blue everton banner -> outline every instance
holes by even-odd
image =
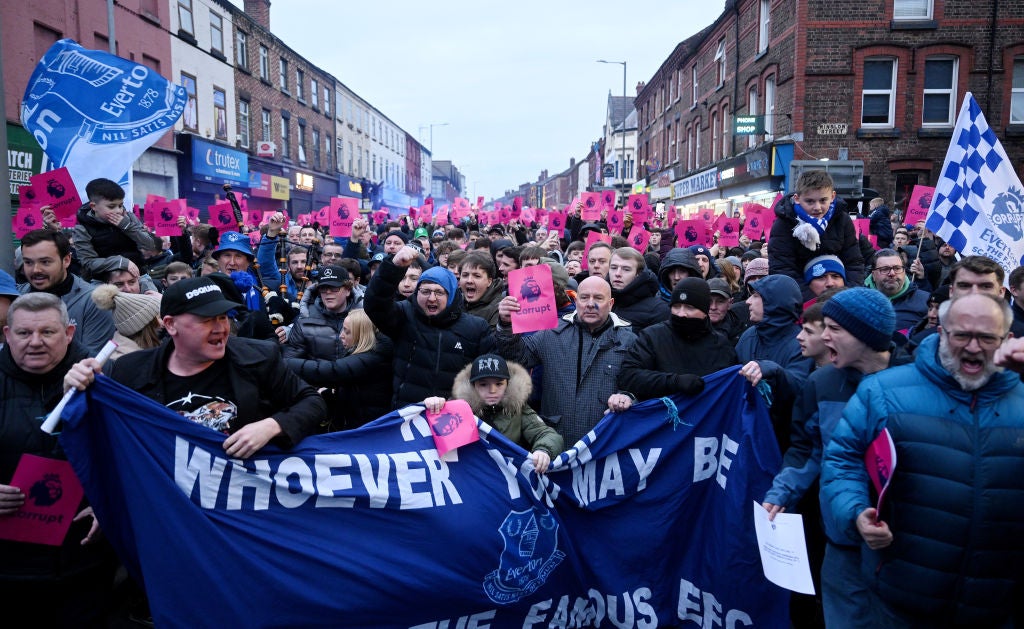
[[[224,435],[192,423],[104,377],[68,405],[61,441],[109,538],[130,571],[144,581],[157,627],[400,627],[426,629],[505,627],[788,627],[788,593],[763,579],[750,504],[761,500],[781,460],[763,403],[734,368],[709,376],[703,395],[646,401],[623,414],[607,416],[590,434],[556,459],[548,475],[536,476],[525,451],[479,422],[480,440],[439,458],[420,405],[403,408],[354,431],[310,437],[288,452],[268,447],[246,461],[228,458],[221,447]]]
[[[115,180],[126,189],[126,205],[131,208],[132,200],[129,177],[133,162],[179,119],[184,109],[187,98],[184,88],[177,86],[147,67],[106,52],[86,49],[69,38],[55,43],[40,60],[27,85],[21,108],[21,121],[56,167],[67,166],[82,199],[86,199],[85,186],[92,179],[103,177]]]

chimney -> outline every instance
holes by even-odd
[[[645,88],[646,84],[644,81],[639,81],[637,84],[636,89],[637,95],[639,95],[641,91]],[[248,6],[248,1],[247,4]]]
[[[244,12],[257,24],[268,31],[270,30],[270,0],[244,0]]]
[[[574,157],[571,157],[570,160],[569,167],[571,168],[575,167],[576,163],[576,161]]]

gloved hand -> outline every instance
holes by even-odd
[[[694,396],[700,394],[703,390],[705,386],[704,380],[700,377],[692,374],[681,374],[676,377],[676,387],[681,394]]]

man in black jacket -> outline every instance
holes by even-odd
[[[251,456],[272,440],[283,448],[291,447],[318,429],[326,411],[326,404],[315,390],[286,368],[276,347],[269,342],[230,336],[227,311],[241,307],[238,303],[227,300],[218,285],[207,277],[181,280],[168,288],[161,300],[161,319],[170,339],[159,347],[124,355],[106,369],[111,378],[174,410],[188,419],[228,434],[223,446],[227,456],[244,459]],[[102,366],[94,359],[86,359],[74,365],[65,378],[65,388],[86,389]]]

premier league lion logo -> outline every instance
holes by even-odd
[[[453,434],[462,421],[461,417],[455,414],[445,412],[437,417],[432,426],[433,431],[439,436],[447,436]]]
[[[232,217],[226,214],[222,213],[218,215],[218,220],[222,225],[226,225],[232,223]]]
[[[561,222],[562,224],[561,217],[559,216],[552,216],[550,220],[551,226],[555,228],[561,228]]]
[[[31,227],[35,226],[36,222],[34,217],[30,215],[25,217],[23,220],[24,225],[30,227]]]
[[[757,217],[751,217],[749,220],[749,224],[751,228],[755,228],[759,227],[759,221]]]
[[[58,474],[45,474],[42,479],[35,482],[32,486],[29,492],[30,499],[39,507],[46,507],[51,506],[57,502],[63,496],[63,488]]]
[[[169,208],[165,208],[161,210],[160,215],[161,220],[167,222],[174,220],[174,216]]]
[[[56,198],[60,198],[64,196],[66,191],[64,186],[58,181],[54,179],[50,179],[47,183],[46,190],[52,197]]]
[[[586,207],[590,208],[594,207],[596,203],[594,199],[592,197],[588,197],[586,200]]]
[[[489,598],[497,604],[510,604],[532,594],[542,586],[550,574],[565,558],[565,554],[558,550],[558,523],[550,512],[536,507],[527,511],[511,511],[498,529],[504,541],[504,548],[501,554],[499,567],[484,578],[483,587]]]
[[[339,220],[344,220],[348,219],[349,215],[349,210],[344,206],[339,207],[337,212],[337,216]]]
[[[734,231],[734,227],[732,223],[725,223],[723,227],[723,232],[726,234],[730,234]]]
[[[521,298],[528,302],[533,302],[538,300],[542,294],[541,288],[538,282],[533,277],[527,277],[521,286]]]
[[[686,230],[684,236],[687,241],[692,243],[697,241],[698,237],[698,233],[695,227],[691,225]]]
[[[1011,188],[996,196],[993,201],[993,208],[991,216],[992,222],[1002,231],[1016,241],[1024,235],[1022,228],[1022,221],[1024,221],[1024,195],[1020,189]]]

